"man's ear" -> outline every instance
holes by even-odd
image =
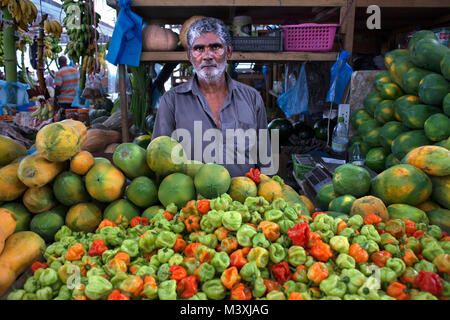
[[[232,51],[232,47],[229,43],[229,45],[227,45],[227,60],[231,59],[232,54],[233,50]]]

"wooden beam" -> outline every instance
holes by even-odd
[[[336,52],[259,52],[233,52],[231,59],[231,61],[278,61],[282,62],[287,61],[336,61],[338,53]],[[141,57],[141,61],[162,61],[160,62],[169,61],[188,61],[185,51],[173,51],[171,52],[142,52]]]
[[[340,17],[341,31],[344,35],[344,50],[348,51],[348,52],[352,53],[354,33],[355,17],[356,4],[356,0],[347,0],[347,5],[341,8]]]
[[[134,7],[155,7],[159,6],[168,7],[172,6],[176,7],[215,6],[221,6],[228,7],[232,6],[239,7],[258,7],[262,6],[275,7],[316,7],[320,6],[325,7],[344,6],[347,0],[301,0],[303,1],[295,0],[282,0],[280,5],[280,0],[187,0],[183,1],[175,0],[133,0],[131,6]]]
[[[398,7],[398,8],[402,7],[406,8],[417,7],[432,7],[430,8],[450,7],[450,1],[446,0],[407,0],[409,1],[401,0],[357,0],[356,7],[367,7],[371,5],[377,5],[381,7]]]
[[[326,20],[331,18],[331,17],[335,16],[336,12],[341,9],[339,7],[336,7],[328,9],[322,11],[316,15],[316,16],[313,20],[313,22],[318,23],[319,23]]]

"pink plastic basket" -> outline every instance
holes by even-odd
[[[303,24],[299,25],[289,25],[283,26],[284,48],[285,51],[330,51],[332,47],[336,30],[341,25],[337,24]]]

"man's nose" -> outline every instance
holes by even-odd
[[[202,57],[202,58],[206,60],[210,60],[213,59],[214,55],[213,50],[211,48],[207,47],[206,46],[203,52]]]

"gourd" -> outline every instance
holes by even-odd
[[[90,129],[87,133],[87,137],[82,149],[83,150],[91,152],[97,152],[105,150],[106,146],[107,146],[113,143],[119,143],[121,136],[119,132],[114,130]]]
[[[187,49],[188,47],[187,38],[187,34],[190,27],[192,23],[202,18],[204,18],[204,16],[193,16],[184,22],[184,23],[180,31],[180,40],[183,47]]]
[[[170,30],[162,28],[156,25],[148,25],[143,29],[142,34],[143,40],[143,51],[170,51],[174,50],[177,46],[178,40],[178,35],[174,32]]]
[[[9,210],[4,208],[0,208],[0,254],[3,250],[4,246],[6,240],[14,231],[16,227],[17,221],[16,217],[13,212]]]
[[[18,276],[28,268],[29,268],[32,263],[40,258],[42,252],[45,248],[45,241],[37,234],[30,231],[23,231],[12,234],[7,240],[4,249],[0,257],[0,296],[12,285]]]

